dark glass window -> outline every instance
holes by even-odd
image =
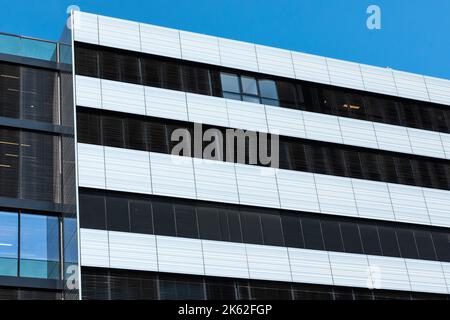
[[[400,250],[397,239],[396,233],[394,228],[382,226],[378,228],[380,240],[381,245],[383,254],[385,256],[400,257]]]
[[[450,262],[450,238],[448,234],[439,232],[433,232],[432,235],[433,241],[436,249],[436,253],[438,258],[438,260],[448,262]]]
[[[85,76],[94,77],[99,77],[99,68],[98,66],[99,62],[98,55],[98,51],[94,49],[81,47],[79,46],[75,46],[75,58],[76,70],[77,74]]]
[[[174,213],[172,204],[158,201],[154,201],[152,204],[152,208],[154,223],[155,234],[159,235],[172,236],[176,236],[175,221]]]
[[[264,245],[268,245],[279,246],[284,246],[283,235],[280,216],[275,215],[271,214],[261,214],[261,220],[263,232]]]
[[[173,62],[163,62],[150,58],[142,59],[143,77],[144,85],[174,90],[182,90],[181,70],[181,66]]]
[[[210,95],[212,94],[212,88],[210,76],[208,69],[191,66],[186,65],[182,67],[183,73],[183,83],[185,91],[199,94]]]
[[[151,205],[149,202],[143,201],[130,200],[129,203],[130,227],[130,231],[134,233],[149,234],[153,234],[153,218],[151,209]]]
[[[343,252],[344,247],[343,246],[342,238],[339,226],[339,223],[335,221],[325,221],[327,220],[321,222],[323,236],[325,245],[325,250],[330,251]]]
[[[239,212],[237,210],[219,209],[219,219],[221,231],[222,238],[224,241],[239,242],[243,242],[243,236],[241,230],[241,221]]]
[[[305,245],[305,248],[309,249],[324,250],[324,246],[320,221],[315,219],[309,218],[302,218],[301,221],[302,228]]]
[[[175,205],[176,227],[178,237],[198,238],[198,228],[195,207],[191,206],[183,205]]]
[[[221,233],[219,217],[219,213],[218,209],[214,208],[204,207],[199,207],[197,210],[197,214],[199,227],[200,239],[217,240],[222,240]]]
[[[284,239],[286,246],[290,247],[299,248],[304,248],[304,243],[303,238],[300,221],[300,218],[293,215],[281,215],[281,219],[283,230]]]
[[[102,132],[103,140],[103,144],[107,146],[122,148],[126,147],[125,146],[124,135],[123,120],[117,117],[109,116],[103,116],[102,119],[102,124],[103,134]]]
[[[80,214],[80,224],[82,228],[106,230],[106,214],[105,199],[103,196],[83,193],[81,192],[79,196],[80,200],[79,208]]]
[[[143,150],[147,150],[146,136],[145,129],[145,122],[135,119],[125,119],[124,124],[125,148],[130,149]]]
[[[139,62],[138,57],[127,54],[122,54],[112,50],[110,51],[105,50],[100,53],[100,70],[101,78],[111,80],[130,83],[139,84],[141,83],[141,80],[139,68]]]
[[[381,255],[382,253],[381,246],[376,225],[372,224],[360,224],[359,227],[363,246],[364,252],[365,254],[372,255]]]
[[[206,281],[206,291],[207,299],[210,300],[237,300],[234,283],[233,281],[225,282],[208,281],[207,283]]]
[[[116,197],[111,197],[107,196],[106,199],[106,206],[107,220],[108,230],[121,231],[125,232],[129,232],[130,230],[129,214],[128,201],[126,198]]]
[[[102,144],[101,133],[101,118],[98,114],[90,113],[83,113],[77,112],[77,137],[80,142],[84,143],[100,145]]]
[[[432,260],[436,260],[436,253],[434,247],[434,245],[431,234],[430,232],[422,231],[415,231],[414,234],[416,242],[419,255],[419,259]]]
[[[349,223],[341,223],[340,225],[343,242],[344,244],[345,252],[356,253],[361,253],[363,252],[362,248],[361,239],[359,232],[359,229],[357,224]]]
[[[264,244],[262,235],[262,231],[260,217],[257,213],[249,212],[241,212],[242,228],[244,243],[259,244]]]
[[[288,108],[296,109],[300,109],[299,104],[303,104],[303,101],[297,101],[297,92],[296,87],[293,83],[285,81],[277,81],[277,89],[280,102],[280,106]],[[299,90],[301,90],[301,88],[299,85]]]
[[[413,233],[411,230],[401,229],[399,229],[396,231],[401,254],[401,255],[404,258],[418,259],[418,254],[416,245]]]

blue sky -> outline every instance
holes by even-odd
[[[65,12],[68,5],[76,4],[84,11],[144,22],[267,45],[295,50],[363,63],[450,79],[450,1],[445,0],[266,0],[76,0],[17,0],[3,2],[0,14],[0,31],[49,39],[58,39],[60,32],[65,21]],[[382,30],[369,30],[366,26],[366,9],[371,3],[380,6],[382,13]]]

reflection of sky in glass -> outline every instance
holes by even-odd
[[[18,214],[9,212],[0,212],[0,257],[5,258],[17,258],[18,252]]]
[[[20,236],[21,240],[21,259],[37,260],[58,261],[59,259],[59,237],[58,218],[54,217],[26,214],[21,214],[21,232]]]

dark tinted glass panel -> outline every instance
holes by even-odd
[[[414,234],[418,251],[420,260],[421,259],[432,260],[436,260],[436,253],[434,248],[434,244],[430,232],[422,231],[415,231]]]
[[[105,200],[103,196],[91,195],[80,193],[79,198],[80,198],[79,202],[80,220],[80,224],[82,228],[98,229],[105,230],[106,228],[106,215]]]
[[[302,228],[304,239],[305,244],[305,248],[309,249],[324,250],[324,247],[320,222],[321,221],[313,219],[307,218],[302,218],[301,221]]]
[[[138,84],[141,82],[140,77],[139,65],[139,61],[137,57],[126,54],[122,54],[114,51],[101,51],[100,66],[100,72],[103,79],[125,82]]]
[[[435,246],[438,259],[438,260],[443,261],[450,262],[450,238],[448,234],[444,233],[437,232],[433,232],[432,236],[433,240]]]
[[[128,201],[126,198],[114,197],[106,197],[106,206],[107,218],[108,230],[120,231],[129,232],[130,230],[129,216]]]
[[[21,83],[21,67],[17,65],[8,64],[0,63],[0,106],[1,104],[0,112],[0,116],[4,117],[15,118],[20,119]]]
[[[263,214],[261,216],[261,220],[263,232],[264,245],[284,246],[283,236],[280,217],[276,215]]]
[[[125,146],[124,135],[123,120],[117,117],[105,116],[102,117],[103,141],[104,145],[114,147],[124,148]]]
[[[284,285],[267,285],[265,286],[251,286],[250,288],[251,296],[253,300],[290,300],[292,299],[290,286]]]
[[[358,226],[357,224],[347,223],[340,223],[342,238],[343,239],[345,252],[356,253],[362,253],[362,246]]]
[[[153,152],[164,153],[169,153],[169,146],[166,133],[166,127],[164,124],[154,123],[147,123],[146,126],[147,142],[149,151]]]
[[[18,198],[20,192],[19,188],[20,186],[19,182],[20,182],[19,176],[20,172],[20,131],[5,129],[0,127],[0,141],[4,142],[0,144],[0,163],[3,164],[0,168],[0,197]]]
[[[99,115],[90,113],[81,113],[77,112],[77,138],[79,142],[84,143],[102,145],[101,134],[101,118]]]
[[[397,237],[395,231],[395,229],[388,227],[379,227],[378,229],[379,233],[380,241],[382,249],[383,255],[388,256],[396,257],[400,257],[400,249],[398,245]]]
[[[210,82],[209,70],[202,68],[195,67],[191,66],[183,66],[183,83],[185,91],[195,93],[207,95],[211,95],[212,93],[211,80]]]
[[[196,213],[195,211],[195,207],[191,206],[181,205],[175,205],[176,228],[178,237],[198,238],[198,229]]]
[[[147,150],[146,138],[145,127],[145,123],[136,119],[128,119],[124,120],[124,124],[125,148],[130,149],[143,150]]]
[[[281,218],[283,230],[285,245],[289,247],[300,248],[304,248],[304,243],[303,238],[300,221],[300,218],[293,215],[282,215]]]
[[[206,285],[206,291],[207,299],[210,300],[235,300],[237,299],[235,289],[234,282],[230,281],[231,282],[207,282]]]
[[[222,238],[224,241],[241,242],[243,241],[241,229],[241,221],[239,213],[237,210],[225,210],[221,209],[219,212],[219,218]]]
[[[130,200],[129,204],[130,226],[130,231],[134,233],[149,234],[153,234],[153,219],[152,215],[151,206],[149,202],[142,201],[138,201]]]
[[[99,77],[98,59],[98,55],[97,50],[92,49],[88,48],[84,48],[79,46],[75,46],[75,54],[76,72],[77,74],[92,77]]]
[[[297,96],[296,87],[293,83],[282,81],[277,81],[277,86],[278,94],[280,102],[280,106],[288,108],[299,109],[297,100]]]
[[[376,225],[368,224],[360,224],[359,226],[363,247],[364,253],[370,255],[381,255],[382,253],[381,246]]]
[[[155,234],[169,236],[176,236],[175,221],[173,206],[169,203],[160,202],[154,201],[152,204],[152,208],[154,223]]]
[[[214,208],[202,207],[197,208],[197,214],[199,227],[200,239],[218,240],[222,240],[221,233],[219,217],[219,213],[218,209]]]
[[[401,256],[405,258],[417,259],[418,258],[418,254],[413,232],[409,230],[404,230],[400,229],[396,231],[401,254]]]
[[[322,221],[322,230],[325,246],[325,250],[329,251],[333,251],[342,252],[343,250],[343,246],[342,237],[340,232],[339,223],[335,221]]]
[[[263,244],[262,231],[260,217],[258,214],[250,212],[241,212],[242,229],[243,235],[244,243],[259,244]]]

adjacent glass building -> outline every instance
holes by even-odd
[[[88,299],[336,299],[449,299],[450,287],[450,81],[290,51],[75,11],[59,43],[0,34],[0,298]],[[189,156],[173,155],[173,132],[179,128],[194,134],[196,123],[222,134],[228,129],[239,129],[279,138],[279,166],[270,167],[261,162],[251,164],[236,157],[225,161],[204,159],[200,152]]]

